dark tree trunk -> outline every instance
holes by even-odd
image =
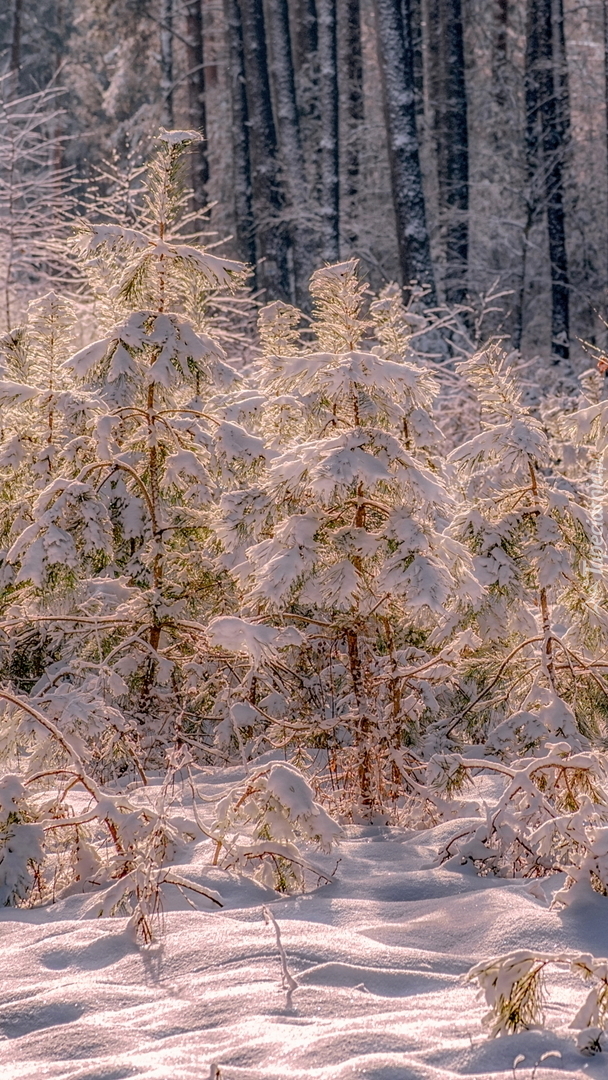
[[[337,56],[336,0],[317,0],[318,34],[319,90],[321,122],[321,189],[322,255],[327,262],[336,262],[340,257],[339,230],[339,153],[338,124],[339,110]]]
[[[606,138],[607,166],[608,168],[608,0],[603,0],[603,27],[604,49],[604,92],[606,120]]]
[[[540,55],[539,44],[539,21],[538,0],[527,0],[526,23],[525,84],[525,96],[526,118],[525,140],[526,158],[529,182],[533,182],[540,165],[539,155],[540,147],[540,123],[539,90],[537,76]],[[532,192],[537,198],[539,192]]]
[[[506,74],[508,54],[508,15],[509,11],[508,0],[494,0],[493,52],[493,77],[494,95],[496,103],[499,108],[504,108],[507,102],[506,83]]]
[[[551,273],[552,311],[552,350],[558,356],[566,359],[569,355],[569,290],[565,227],[563,171],[565,143],[567,130],[566,86],[564,66],[556,48],[563,33],[563,13],[561,0],[557,0],[557,27],[553,26],[552,0],[539,0],[540,13],[539,28],[541,62],[538,67],[542,141],[546,189],[547,219]]]
[[[468,265],[468,217],[469,199],[467,106],[461,0],[433,0],[431,7],[431,35],[434,66],[433,88],[440,210],[441,216],[445,222],[445,240],[446,260],[445,287],[446,299],[452,303],[461,303],[465,300],[467,291],[466,281]]]
[[[360,178],[361,132],[364,115],[362,44],[361,37],[361,19],[360,0],[344,0],[344,5],[340,8],[339,33],[341,44],[340,69],[345,74],[345,101],[347,126],[346,139],[342,141],[345,161],[346,188],[345,197],[350,241],[354,246],[357,241],[357,228],[358,206],[361,183]]]
[[[205,84],[204,57],[204,42],[202,8],[202,0],[188,0],[186,11],[186,23],[188,78],[188,96],[189,118],[191,128],[206,135]],[[200,209],[206,205],[206,188],[209,178],[208,157],[204,143],[199,143],[192,151],[192,187],[194,195],[194,209]]]
[[[294,5],[295,16],[294,53],[295,66],[299,69],[309,62],[312,54],[316,53],[318,46],[318,30],[316,0],[295,0]]]
[[[565,227],[563,170],[569,123],[567,80],[563,31],[563,10],[561,0],[528,0],[526,58],[526,152],[529,186],[528,220],[530,224],[541,209],[546,207],[551,285],[551,346],[553,354],[562,358],[569,357],[569,287]]]
[[[173,0],[161,0],[160,13],[160,56],[161,76],[162,122],[167,129],[172,129],[174,125],[173,93],[174,89],[173,66]]]
[[[423,123],[424,113],[424,57],[422,0],[409,0],[413,66],[415,95],[416,99],[416,112],[419,122]],[[408,17],[402,2],[402,13],[403,19]]]
[[[240,0],[246,85],[254,226],[256,249],[256,286],[266,291],[266,301],[280,299],[290,300],[287,232],[279,219],[284,207],[279,184],[277,142],[271,102],[266,47],[266,35],[262,0]]]
[[[554,63],[556,83],[556,91],[557,127],[564,145],[569,135],[570,129],[570,118],[567,57],[565,33],[563,0],[553,0],[554,40],[555,59]]]
[[[241,20],[238,0],[224,0],[224,13],[227,36],[228,73],[231,96],[234,195],[236,234],[240,257],[254,267],[256,260],[256,250],[252,203],[252,193],[248,119]]]
[[[606,134],[607,162],[608,164],[608,0],[603,0],[603,26],[604,48],[604,90],[606,118]]]
[[[301,305],[307,305],[309,297],[308,282],[317,262],[315,238],[311,225],[304,156],[302,148],[296,93],[288,8],[287,0],[267,0],[266,6],[268,39],[276,112],[276,122],[281,164],[281,173],[286,191],[288,205],[287,210],[292,241],[296,302]]]
[[[518,350],[521,346],[524,324],[525,294],[530,233],[537,213],[540,200],[539,182],[541,178],[540,157],[540,116],[538,87],[536,74],[539,62],[539,47],[538,0],[527,0],[524,86],[525,94],[525,131],[524,138],[526,173],[525,198],[525,218],[522,237],[522,252],[519,282],[515,304],[512,346]]]
[[[409,15],[409,0],[405,0],[403,13],[400,0],[375,0],[375,6],[379,59],[382,82],[393,196],[402,279],[404,286],[415,280],[428,286],[427,302],[433,305],[436,301],[433,269],[431,259],[417,133],[414,77]]]
[[[10,51],[10,71],[18,79],[21,63],[21,47],[22,25],[23,0],[14,0],[12,19],[11,48]]]

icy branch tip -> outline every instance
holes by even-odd
[[[182,144],[186,145],[193,143],[204,141],[204,137],[200,132],[193,130],[173,130],[169,131],[161,127],[156,140],[166,143],[167,145],[174,146]]]

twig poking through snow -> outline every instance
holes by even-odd
[[[277,946],[279,952],[281,963],[283,988],[286,992],[286,1005],[287,1009],[291,1009],[293,1004],[292,997],[294,990],[298,988],[299,984],[289,971],[287,963],[287,957],[282,942],[280,928],[272,912],[265,905],[262,910],[266,923],[273,926],[275,931]]]

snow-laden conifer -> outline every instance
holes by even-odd
[[[603,566],[598,566],[595,582],[587,569],[593,550],[593,522],[573,483],[558,473],[544,426],[524,404],[505,355],[492,347],[460,366],[482,404],[483,431],[452,452],[469,505],[454,526],[457,535],[470,544],[486,594],[475,615],[480,645],[471,661],[460,666],[465,702],[434,729],[445,737],[481,744],[475,752],[437,754],[428,762],[427,783],[443,793],[482,771],[504,777],[504,790],[484,813],[479,805],[480,824],[464,826],[447,844],[443,856],[473,861],[481,871],[520,876],[541,876],[561,869],[568,874],[565,886],[556,899],[567,904],[588,886],[605,893],[608,871],[605,854],[606,778],[603,757],[597,748],[606,689],[604,670]],[[566,417],[566,424],[580,433],[602,412],[597,404]]]
[[[293,651],[286,718],[302,740],[332,747],[331,761],[350,787],[354,781],[360,812],[367,816],[380,810],[401,787],[405,747],[419,738],[419,721],[426,708],[437,706],[431,683],[440,677],[431,655],[422,647],[436,624],[455,626],[471,601],[482,595],[466,548],[445,530],[454,510],[437,455],[430,450],[439,433],[429,412],[438,386],[426,367],[383,345],[373,349],[363,341],[371,324],[361,314],[367,288],[357,277],[356,260],[317,270],[310,281],[314,305],[314,347],[295,346],[293,312],[276,304],[262,312],[261,321],[268,352],[262,375],[270,430],[288,412],[290,423],[268,464],[262,487],[250,492],[249,501],[260,509],[242,518],[245,535],[228,530],[225,512],[217,528],[226,547],[238,552],[243,561],[232,560],[231,572],[243,585],[248,615],[298,627],[301,643]],[[274,341],[290,344],[282,354],[272,351]],[[417,659],[426,674],[418,679]]]
[[[4,338],[0,393],[4,403],[1,477],[5,502],[2,611],[2,675],[9,685],[0,689],[2,736],[0,750],[8,768],[18,762],[19,777],[8,771],[2,783],[13,801],[0,821],[0,887],[6,903],[48,899],[51,879],[56,894],[100,889],[91,911],[131,913],[134,928],[147,941],[164,884],[190,889],[219,904],[218,896],[166,868],[182,843],[209,831],[172,815],[166,788],[142,806],[115,787],[121,774],[147,781],[145,770],[171,763],[167,782],[173,791],[175,772],[194,764],[182,745],[187,741],[207,761],[205,711],[221,721],[222,703],[229,700],[233,651],[241,648],[249,660],[252,686],[259,667],[275,656],[283,631],[252,626],[237,615],[223,614],[235,590],[216,563],[207,518],[221,495],[252,483],[266,462],[266,442],[240,425],[239,399],[252,391],[240,383],[218,340],[205,330],[205,314],[195,298],[242,281],[244,267],[189,244],[179,231],[181,156],[198,136],[189,132],[162,132],[151,168],[145,214],[130,224],[84,224],[78,246],[108,288],[108,303],[101,308],[100,336],[74,354],[71,347],[73,317],[70,305],[52,293],[31,305],[25,325]],[[297,817],[294,841],[279,855],[284,874],[300,854],[295,839],[329,844],[336,830],[324,810],[312,803]],[[267,818],[263,833],[269,845],[284,838],[280,819],[291,815],[284,797]],[[245,865],[265,866],[266,855],[259,850],[248,859],[245,827],[239,842]],[[310,791],[294,769],[291,783]],[[307,821],[310,815],[325,825],[320,833]],[[229,712],[239,726],[237,700]],[[225,663],[226,636],[232,653]],[[303,883],[299,869],[292,882]]]
[[[85,662],[82,650],[76,666],[89,687],[96,666],[99,692],[132,710],[150,711],[146,700],[154,687],[176,686],[176,660],[191,650],[197,634],[196,619],[184,637],[175,622],[197,614],[197,603],[207,588],[196,553],[200,509],[211,502],[233,457],[238,431],[205,411],[204,386],[235,379],[218,342],[194,326],[185,309],[196,281],[226,286],[242,277],[243,266],[185,243],[175,228],[182,200],[180,159],[197,134],[164,132],[150,170],[146,211],[141,228],[92,223],[82,227],[80,246],[87,259],[105,259],[119,321],[105,327],[104,335],[70,357],[60,357],[50,337],[60,317],[45,334],[43,363],[38,377],[55,396],[45,405],[34,376],[35,408],[44,408],[48,432],[58,425],[56,400],[74,410],[72,398],[66,403],[59,392],[61,381],[78,389],[83,417],[80,431],[74,429],[74,415],[67,417],[77,438],[64,451],[64,466],[48,474],[19,532],[14,525],[5,560],[20,588],[10,615],[24,627],[42,592],[52,608],[50,593],[59,574],[63,589],[63,622],[57,622],[58,610],[48,612],[46,627],[72,631],[64,636],[69,654],[71,633],[89,634],[93,653]],[[51,327],[51,315],[35,309],[28,325],[29,363],[36,366],[44,318]],[[6,391],[24,409],[23,393],[5,383]]]
[[[508,701],[510,679],[524,707],[547,704],[546,696],[576,701],[576,683],[573,664],[585,675],[592,658],[588,633],[590,593],[586,569],[591,547],[591,519],[571,485],[561,479],[552,462],[550,444],[542,424],[525,405],[505,355],[493,346],[460,365],[461,372],[473,387],[482,407],[482,431],[451,452],[450,459],[460,476],[467,507],[451,531],[470,546],[486,595],[475,616],[483,643],[494,643],[488,675],[500,657],[499,687],[504,687],[504,702]],[[493,682],[492,706],[499,709],[496,686]]]

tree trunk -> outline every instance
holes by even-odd
[[[277,143],[271,102],[266,47],[266,35],[262,0],[240,0],[246,85],[254,226],[256,249],[256,286],[266,291],[265,300],[290,299],[287,232],[279,219],[283,209],[283,202],[279,185]]]
[[[318,46],[318,28],[316,4],[315,0],[295,0],[294,5],[295,16],[294,53],[295,66],[299,69],[309,62],[312,54],[316,53]]]
[[[424,118],[424,56],[422,0],[409,0],[413,67],[414,85],[416,104],[416,114],[419,122],[422,123]],[[402,18],[407,18],[407,12],[402,3]]]
[[[227,39],[228,63],[228,74],[231,96],[232,135],[234,190],[235,231],[240,257],[254,267],[256,260],[256,249],[252,205],[252,194],[248,120],[241,20],[238,0],[224,0],[224,11]]]
[[[190,127],[206,136],[205,79],[204,62],[204,44],[202,6],[202,0],[188,0],[186,10],[186,22],[188,81],[188,102]],[[194,209],[198,210],[206,205],[206,188],[209,178],[208,158],[205,143],[198,143],[191,151],[191,180],[193,192]]]
[[[515,305],[512,344],[515,349],[520,349],[524,326],[525,292],[526,287],[529,240],[531,229],[539,206],[539,195],[538,184],[540,176],[540,120],[538,88],[536,74],[539,60],[538,11],[538,0],[527,0],[526,17],[526,37],[524,83],[525,99],[525,129],[524,138],[526,175],[525,192],[525,219],[522,237],[521,268]]]
[[[554,39],[555,61],[556,97],[556,103],[558,122],[558,128],[564,144],[570,134],[570,122],[568,76],[568,70],[565,33],[563,0],[553,0]]]
[[[17,81],[21,65],[21,46],[22,24],[23,0],[14,0],[12,19],[12,26],[10,56],[10,71],[14,76]]]
[[[526,152],[530,191],[531,215],[535,214],[543,201],[546,208],[551,282],[551,346],[553,354],[564,359],[569,356],[569,290],[565,227],[563,171],[565,150],[568,133],[568,103],[563,36],[563,10],[561,0],[529,0],[527,15],[526,78]],[[556,19],[553,10],[554,2],[556,7]]]
[[[311,225],[304,156],[302,146],[297,103],[287,0],[267,0],[266,8],[268,40],[276,108],[276,122],[281,164],[281,172],[287,196],[289,222],[292,242],[296,301],[301,307],[309,302],[308,282],[317,264],[315,238]]]
[[[336,0],[317,0],[318,30],[319,92],[321,120],[321,190],[322,256],[328,262],[334,262],[340,259],[339,226],[339,156],[338,123],[339,112],[337,51]]]
[[[603,0],[603,20],[604,66],[604,97],[606,124],[606,136],[607,164],[608,166],[608,0]]]
[[[174,128],[173,90],[173,0],[161,0],[160,13],[160,54],[162,110],[162,122],[165,128],[170,129]]]
[[[569,358],[570,321],[569,316],[569,282],[566,240],[563,177],[567,143],[569,135],[569,103],[567,62],[564,25],[563,0],[543,0],[545,23],[549,32],[553,32],[548,44],[553,48],[552,65],[554,83],[552,100],[543,103],[541,114],[543,125],[543,145],[547,174],[547,207],[550,259],[552,271],[552,348],[558,357]]]
[[[539,169],[540,131],[539,90],[537,76],[539,61],[539,21],[538,0],[527,0],[526,25],[525,80],[525,97],[526,119],[525,140],[526,158],[529,180],[532,181]]]
[[[509,11],[508,0],[494,0],[494,13],[492,65],[494,96],[496,104],[500,109],[504,108],[507,102],[506,83],[506,72],[508,55],[507,51],[508,45],[508,17]]]
[[[435,288],[427,225],[417,132],[415,90],[409,16],[409,0],[405,0],[403,13],[400,0],[375,0],[375,8],[379,62],[382,81],[392,187],[402,279],[404,286],[415,280],[428,286],[427,303],[435,304]]]
[[[357,770],[358,792],[360,803],[360,812],[365,821],[371,819],[374,812],[373,771],[373,756],[370,744],[371,725],[367,697],[365,691],[358,635],[354,629],[346,629],[346,639],[351,677],[358,715],[355,732],[355,741],[357,752]]]
[[[446,254],[445,291],[448,302],[461,303],[465,300],[467,291],[466,279],[468,264],[468,209],[469,203],[467,106],[461,0],[434,0],[431,10],[431,26],[432,54],[434,62],[434,110],[440,208],[440,213],[445,222],[445,248]]]
[[[345,98],[347,130],[344,146],[346,184],[345,198],[349,240],[352,245],[356,245],[358,233],[357,224],[359,196],[361,187],[360,170],[362,127],[364,116],[363,73],[360,0],[345,0],[344,5],[340,10],[341,19],[339,24],[341,45],[340,69],[345,75]]]

